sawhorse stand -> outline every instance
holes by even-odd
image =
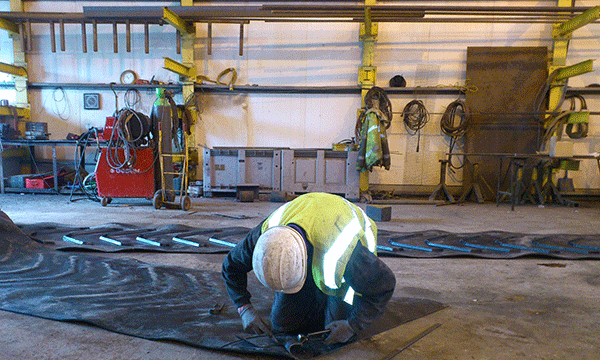
[[[429,197],[429,201],[435,201],[440,194],[444,196],[446,200],[450,203],[455,203],[454,197],[452,195],[448,190],[445,184],[446,176],[446,171],[449,160],[445,159],[439,160],[440,164],[440,182]]]
[[[471,182],[467,188],[462,194],[458,201],[460,203],[465,202],[469,197],[474,195],[476,203],[484,203],[484,199],[479,181],[482,181],[489,187],[483,178],[480,176],[478,168],[478,163],[473,163],[472,173],[472,177]]]
[[[511,156],[510,159],[508,173],[510,173],[510,186],[508,191],[501,191],[500,188],[502,181],[500,181],[500,175],[502,171],[502,157],[500,160],[500,164],[498,184],[496,205],[498,206],[507,196],[511,202],[511,210],[514,211],[515,205],[520,203],[523,196],[529,198],[533,204],[534,201],[523,179],[523,171],[527,158],[523,157]]]

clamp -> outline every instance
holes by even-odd
[[[302,344],[309,341],[319,341],[323,340],[329,335],[331,331],[330,329],[320,331],[306,334],[298,334],[297,337],[298,344]]]

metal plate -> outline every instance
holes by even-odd
[[[478,88],[476,92],[466,92],[466,103],[471,114],[469,127],[466,133],[466,153],[535,153],[540,147],[539,122],[533,114],[536,96],[545,83],[548,75],[547,70],[548,51],[546,47],[468,47],[466,77],[469,86]],[[470,161],[479,163],[479,172],[492,188],[496,190],[499,168],[498,163],[487,158],[482,159],[474,157]],[[464,187],[471,183],[469,171],[465,171]],[[494,195],[484,190],[484,196],[490,201]]]

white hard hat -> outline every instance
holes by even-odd
[[[285,293],[291,294],[300,291],[306,279],[307,273],[307,249],[303,238],[297,231],[290,227],[286,226],[276,226],[268,229],[259,237],[254,250],[252,263],[255,274],[260,282],[265,286],[271,289]]]

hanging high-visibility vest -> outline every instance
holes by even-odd
[[[314,247],[312,263],[312,272],[314,280],[319,289],[328,295],[352,298],[353,291],[343,278],[346,266],[352,253],[359,241],[373,253],[376,254],[376,240],[377,228],[375,223],[366,215],[362,209],[341,197],[326,193],[307,193],[281,206],[270,215],[263,224],[261,231],[264,233],[267,229],[274,226],[294,224],[299,226],[305,231],[307,239]]]
[[[382,166],[388,171],[391,165],[391,160],[389,146],[386,132],[386,128],[382,122],[386,119],[384,114],[379,109],[371,108],[366,111],[362,118],[363,120],[360,136],[360,144],[356,167],[357,171],[361,172],[366,171],[371,171],[373,166]]]

